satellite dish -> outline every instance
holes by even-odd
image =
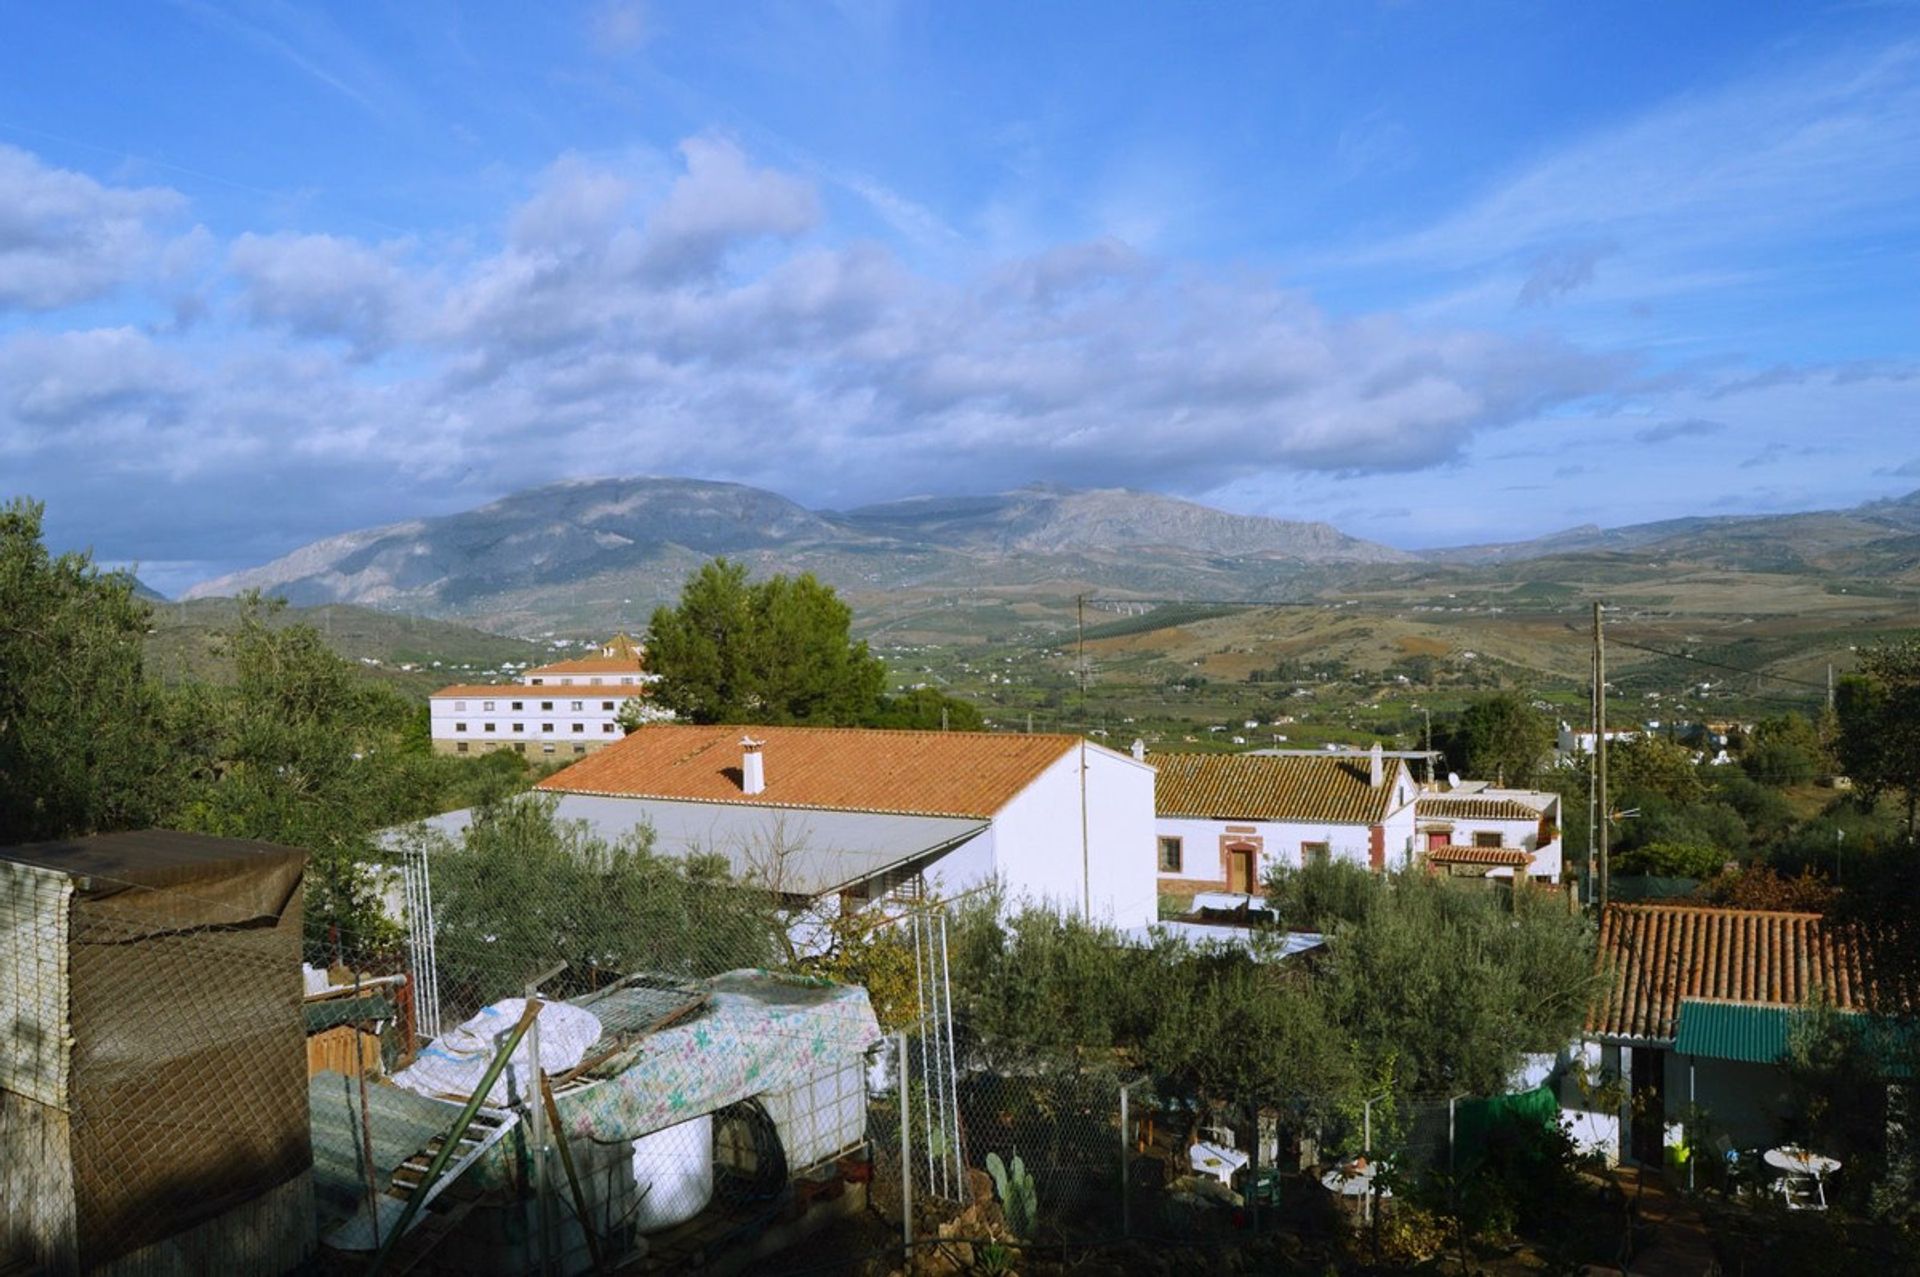
[[[1461,783],[1461,779],[1457,772],[1449,772],[1448,777],[1448,784],[1450,789],[1457,789]]]

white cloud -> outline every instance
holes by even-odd
[[[812,228],[820,216],[817,198],[809,185],[787,174],[753,166],[735,144],[722,138],[694,137],[680,144],[686,170],[647,219],[642,267],[650,274],[673,277],[707,274],[716,268],[730,247],[761,237],[794,238]]]
[[[54,333],[24,332],[0,346],[0,405],[21,429],[16,441],[29,445],[65,434],[103,427],[120,433],[131,419],[135,424],[171,413],[193,380],[183,364],[144,335],[128,327]]]
[[[416,307],[416,282],[401,266],[405,245],[373,247],[330,235],[259,235],[246,232],[235,241],[228,255],[228,268],[242,288],[242,305],[254,323],[283,327],[300,337],[343,337],[362,353],[373,353],[402,332]]]
[[[51,310],[96,298],[146,273],[164,242],[158,227],[184,210],[185,200],[175,192],[162,188],[109,187],[86,175],[47,166],[32,154],[0,143],[0,309]]]

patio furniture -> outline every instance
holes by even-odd
[[[1216,1179],[1224,1186],[1231,1188],[1234,1176],[1249,1164],[1250,1154],[1236,1148],[1233,1134],[1224,1128],[1210,1127],[1200,1131],[1202,1138],[1189,1148],[1190,1167],[1195,1174]]]
[[[1321,1186],[1343,1198],[1359,1201],[1363,1222],[1371,1219],[1374,1200],[1392,1198],[1392,1190],[1376,1185],[1376,1174],[1383,1166],[1380,1162],[1361,1157],[1337,1163],[1320,1177]]]
[[[1824,1188],[1824,1179],[1840,1169],[1841,1161],[1802,1148],[1783,1146],[1766,1150],[1761,1157],[1764,1162],[1781,1173],[1777,1183],[1786,1207],[1791,1210],[1827,1210]]]

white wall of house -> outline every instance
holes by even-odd
[[[1423,818],[1418,822],[1422,828],[1423,843],[1426,831],[1435,826],[1447,826],[1447,841],[1456,845],[1473,846],[1479,834],[1497,834],[1501,840],[1499,845],[1533,851],[1538,845],[1539,821],[1535,819],[1494,820],[1484,819],[1467,820],[1461,819],[1440,820]]]
[[[1789,1109],[1786,1071],[1778,1066],[1684,1056],[1669,1052],[1664,1067],[1668,1118],[1676,1123],[1685,1115],[1690,1088],[1694,1104],[1704,1110],[1707,1132],[1726,1135],[1734,1148],[1743,1150],[1764,1149],[1778,1144],[1782,1137],[1781,1121]]]
[[[1067,751],[994,816],[992,832],[994,867],[1013,899],[1026,898],[1125,927],[1153,921],[1157,916],[1157,895],[1153,871],[1153,768],[1124,755],[1090,744]],[[1083,810],[1081,772],[1083,755],[1087,769]]]
[[[1566,1127],[1578,1151],[1601,1154],[1610,1165],[1619,1161],[1621,1149],[1621,1116],[1618,1107],[1603,1103],[1598,1092],[1619,1077],[1623,1061],[1619,1047],[1582,1040],[1563,1051],[1559,1093],[1562,1126]]]
[[[595,688],[531,687],[505,689],[491,696],[432,697],[430,701],[430,737],[438,744],[468,744],[470,753],[525,744],[527,754],[571,756],[579,744],[591,750],[622,738],[615,719],[632,690],[615,687]]]
[[[988,886],[994,882],[996,871],[996,831],[992,824],[988,829],[937,860],[922,872],[930,894],[940,899],[951,900]]]
[[[1222,851],[1227,843],[1247,843],[1257,848],[1254,892],[1269,868],[1277,863],[1299,868],[1304,862],[1307,847],[1325,843],[1330,858],[1366,867],[1371,865],[1372,825],[1357,823],[1271,821],[1236,821],[1160,816],[1154,819],[1156,839],[1152,849],[1156,880],[1163,884],[1225,884],[1227,872]],[[1406,780],[1397,805],[1381,823],[1386,870],[1404,867],[1414,849],[1414,786]],[[1180,870],[1160,870],[1158,838],[1180,838],[1182,846]]]

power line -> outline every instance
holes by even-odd
[[[1826,694],[1827,684],[1768,672],[1764,670],[1734,665],[1683,652],[1672,652],[1635,643],[1613,636],[1610,641],[1614,646],[1625,647],[1663,657],[1691,662],[1715,668],[1809,688]]]

